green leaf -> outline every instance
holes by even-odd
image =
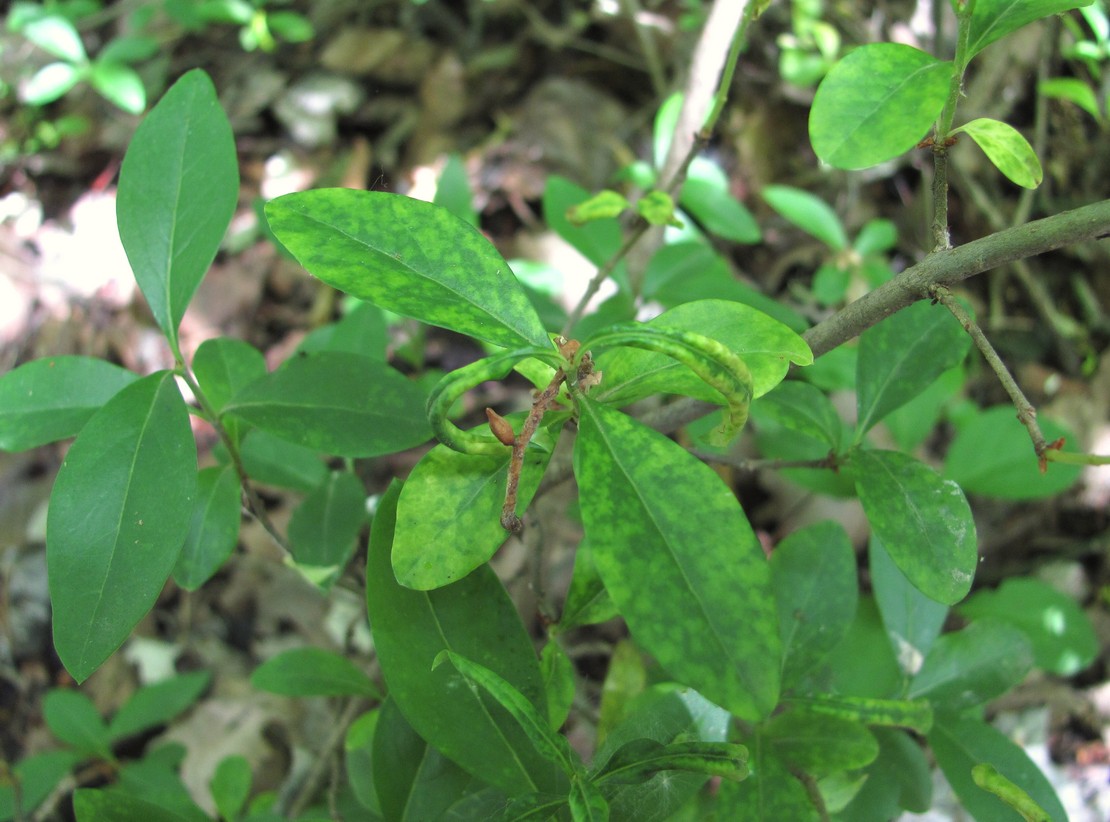
[[[794,822],[817,822],[820,818],[803,784],[790,772],[785,764],[770,750],[770,746],[758,748],[753,747],[753,755],[750,767],[752,772],[748,778],[738,783],[726,781],[722,782],[718,793],[718,810],[721,818],[740,820],[744,822],[780,822],[785,819]]]
[[[976,819],[994,822],[1021,822],[1021,816],[993,795],[975,785],[972,771],[977,764],[986,763],[994,767],[999,774],[1022,789],[1041,807],[1047,811],[1052,822],[1067,822],[1068,817],[1053,787],[1025,751],[993,727],[976,718],[949,716],[928,735],[928,742],[942,771],[963,805]]]
[[[1029,642],[1020,630],[1000,620],[986,618],[976,621],[959,631],[943,635],[937,640],[911,684],[907,696],[912,699],[928,698],[940,712],[955,713],[982,704],[1004,693],[1019,683],[1033,667],[1032,651]]]
[[[110,791],[84,788],[76,790],[73,795],[73,809],[78,822],[134,822],[141,819],[145,822],[187,822],[188,818],[145,799],[132,796],[116,790]]]
[[[11,770],[15,780],[5,779],[0,785],[0,820],[10,820],[15,818],[15,794],[12,782],[18,780],[20,792],[20,810],[26,815],[31,814],[51,793],[61,781],[83,758],[80,754],[72,750],[57,750],[29,756],[19,761]]]
[[[285,651],[271,658],[255,669],[251,676],[251,685],[257,689],[286,696],[364,696],[370,698],[381,698],[378,689],[366,674],[356,665],[341,655],[315,647],[302,647]]]
[[[617,192],[610,190],[602,190],[566,210],[566,218],[573,226],[577,227],[596,220],[615,218],[630,205],[627,199]]]
[[[183,75],[148,114],[135,133],[121,167],[117,199],[119,233],[138,284],[164,334],[176,350],[177,328],[191,299],[214,258],[237,204],[240,185],[234,137],[209,76],[199,69]]]
[[[967,60],[971,58],[987,46],[1010,33],[1034,21],[1075,8],[1089,5],[1092,0],[977,0],[972,16],[967,52]]]
[[[921,745],[904,733],[880,728],[873,731],[879,743],[880,753],[865,771],[865,782],[856,795],[835,818],[845,820],[884,820],[896,818],[905,810],[920,814],[928,812],[932,804],[932,780],[931,767]]]
[[[543,198],[543,212],[545,220],[552,230],[569,243],[595,265],[604,265],[622,246],[622,234],[620,224],[616,220],[594,221],[578,227],[570,222],[566,215],[568,209],[588,198],[590,194],[587,190],[557,175],[550,175],[547,181]],[[617,270],[623,270],[623,263]]]
[[[970,346],[970,339],[952,315],[945,308],[922,301],[909,306],[872,327],[861,335],[857,365],[857,399],[858,411],[857,440],[888,414],[918,395],[945,371],[957,365],[965,356]]]
[[[623,414],[582,397],[579,433],[574,452],[575,475],[579,484],[583,520],[599,572],[637,641],[676,678],[743,719],[755,720],[767,715],[777,703],[781,650],[768,563],[734,496],[709,467],[695,459],[672,441]],[[739,590],[746,592],[740,601],[734,594]]]
[[[821,687],[839,693],[863,697],[886,698],[901,694],[902,677],[884,629],[873,596],[861,596],[853,625],[844,639],[833,651],[827,661],[828,681]]]
[[[241,389],[225,407],[226,412],[235,414],[264,430],[290,442],[327,453],[355,457],[376,456],[403,450],[426,441],[432,435],[424,411],[426,395],[422,388],[382,362],[346,352],[323,351],[291,358],[282,367]]]
[[[87,58],[85,49],[77,30],[72,22],[60,14],[46,14],[36,18],[21,27],[19,32],[28,40],[54,56],[71,63],[78,64],[85,62]]]
[[[1010,180],[1016,184],[1029,189],[1034,189],[1040,184],[1043,178],[1042,168],[1034,150],[1025,138],[1013,127],[1003,122],[988,118],[980,118],[969,122],[952,132],[952,134],[967,133],[979,146],[995,166]]]
[[[912,47],[891,42],[858,47],[832,67],[816,91],[809,119],[809,134],[814,150],[820,159],[838,168],[861,169],[889,160],[914,147],[924,137],[946,101],[953,66]]]
[[[295,509],[288,527],[288,535],[294,560],[300,565],[342,568],[354,553],[357,536],[367,520],[366,491],[358,477],[348,471],[334,471]]]
[[[211,680],[211,675],[204,670],[175,676],[151,685],[143,686],[135,692],[113,717],[108,728],[112,740],[116,741],[166,723],[191,706],[205,690]]]
[[[474,207],[474,198],[465,165],[461,156],[452,152],[448,157],[438,181],[434,198],[435,204],[442,206],[460,219],[473,226],[478,227],[480,218]]]
[[[47,521],[47,557],[55,643],[61,661],[78,682],[85,680],[127,637],[136,623],[150,610],[176,562],[190,524],[196,491],[196,452],[187,409],[170,372],[157,372],[124,388],[90,419],[66,456],[54,486]]]
[[[0,377],[0,450],[21,451],[76,435],[97,410],[123,388],[139,378],[132,372],[96,358],[77,356],[62,356],[32,360]]]
[[[575,688],[573,663],[557,641],[550,638],[541,651],[540,662],[547,699],[547,714],[552,731],[558,731],[567,720],[574,698]]]
[[[385,316],[382,310],[373,304],[352,299],[353,306],[339,322],[326,325],[311,332],[298,347],[298,351],[310,352],[323,350],[351,352],[383,361],[387,361],[388,330]]]
[[[1038,93],[1046,97],[1057,99],[1066,100],[1080,107],[1098,121],[1102,121],[1103,117],[1094,89],[1088,82],[1072,77],[1058,77],[1047,79],[1038,83],[1037,89]]]
[[[838,413],[824,392],[810,384],[795,380],[781,382],[758,403],[759,412],[772,418],[785,428],[826,444],[832,450],[838,450],[844,426]]]
[[[576,627],[604,622],[617,616],[618,611],[607,592],[595,565],[588,540],[583,539],[579,545],[574,557],[574,568],[569,588],[564,602],[562,614],[557,627],[560,633]]]
[[[234,468],[229,466],[205,468],[198,473],[197,495],[187,536],[173,571],[174,581],[185,590],[195,591],[216,573],[235,549],[239,534],[241,514],[241,495],[239,479]]]
[[[119,108],[131,114],[141,114],[146,107],[146,91],[141,78],[134,69],[120,62],[98,59],[91,67],[89,81],[95,90]]]
[[[933,718],[932,706],[925,700],[914,701],[882,699],[845,695],[814,694],[809,696],[790,698],[787,703],[801,708],[809,712],[830,716],[868,725],[906,728],[918,733],[927,733],[932,726]]]
[[[647,193],[636,202],[636,213],[653,226],[671,226],[679,228],[683,227],[682,221],[676,216],[674,200],[665,191],[653,190]]]
[[[783,684],[788,687],[797,684],[803,676],[816,668],[842,639],[851,625],[857,608],[858,590],[856,560],[852,545],[842,527],[834,522],[823,522],[793,533],[774,548],[770,560],[772,584],[778,608],[778,619],[783,648]]]
[[[316,451],[284,440],[262,430],[253,430],[245,437],[241,449],[241,457],[247,473],[255,482],[296,490],[303,493],[309,493],[323,482],[327,475],[327,470]]]
[[[568,801],[572,822],[608,822],[610,809],[606,800],[598,787],[592,783],[584,780],[576,780],[572,783]]]
[[[569,778],[576,773],[576,761],[566,738],[551,729],[545,714],[535,706],[519,691],[494,672],[446,648],[438,655],[433,663],[433,670],[445,661],[449,661],[475,689],[480,688],[494,698],[518,723],[537,752],[560,767]]]
[[[999,589],[978,591],[958,607],[959,613],[966,618],[977,619],[989,617],[1005,621],[1021,630],[1030,641],[1036,666],[1061,676],[1071,676],[1091,664],[1098,654],[1098,641],[1090,620],[1074,600],[1043,582],[1033,578],[1011,578],[1003,581]]]
[[[419,590],[430,590],[461,579],[488,560],[509,535],[499,523],[504,501],[510,448],[504,447],[505,456],[477,456],[460,453],[440,444],[426,454],[414,468],[402,491],[398,507],[398,531],[393,544],[392,564],[397,579],[402,585]],[[526,452],[518,493],[518,511],[524,511],[538,487],[551,452],[540,448],[528,448]]]
[[[748,776],[748,749],[742,745],[724,742],[694,741],[664,744],[648,737],[627,742],[613,754],[593,779],[598,783],[640,783],[663,771],[685,771],[739,781]]]
[[[821,199],[806,191],[783,185],[768,185],[763,188],[761,195],[772,208],[787,220],[822,242],[835,252],[848,248],[848,240],[841,221],[831,207]]]
[[[141,35],[131,36],[115,36],[97,53],[97,60],[131,64],[139,63],[155,57],[161,49],[161,43],[154,37]]]
[[[48,104],[62,97],[82,79],[83,73],[82,69],[68,62],[54,62],[42,67],[20,88],[20,99],[28,105],[39,106]]]
[[[222,411],[235,394],[249,384],[266,375],[267,371],[264,357],[257,349],[245,342],[231,338],[221,337],[207,340],[198,347],[192,361],[194,374],[206,397],[217,411]]]
[[[450,649],[494,671],[524,695],[540,711],[546,706],[541,673],[530,639],[507,593],[488,566],[482,566],[457,583],[425,593],[401,587],[394,578],[389,557],[397,524],[396,516],[400,485],[396,482],[382,499],[373,522],[367,569],[367,606],[382,671],[393,699],[417,733],[443,754],[483,780],[513,795],[537,790],[566,791],[561,773],[537,753],[517,722],[490,697],[473,693],[458,674],[444,666],[432,672],[432,663],[442,651]]]
[[[344,189],[324,189],[284,195],[266,204],[266,214],[274,234],[310,273],[332,286],[388,310],[502,346],[518,348],[521,344],[550,347],[548,335],[507,263],[478,230],[438,205],[392,194]]]
[[[108,727],[91,701],[85,694],[72,690],[54,689],[47,693],[43,703],[43,718],[51,732],[58,740],[71,746],[81,753],[109,760],[113,759],[110,745],[111,739]]]
[[[344,769],[351,791],[362,808],[370,812],[370,818],[376,820],[382,816],[379,798],[373,780],[373,747],[381,714],[380,707],[364,712],[352,722],[347,730],[344,741]]]
[[[959,483],[966,493],[1016,500],[1042,498],[1056,495],[1070,487],[1077,481],[1082,470],[1080,466],[1052,463],[1044,474],[1040,473],[1037,459],[1027,429],[1017,420],[1014,406],[1006,405],[986,409],[961,426],[950,446],[945,459],[944,475]],[[1038,423],[1047,441],[1051,442],[1061,437],[1074,442],[1074,436],[1059,424],[1045,417],[1038,417]]]
[[[975,524],[968,504],[958,485],[942,478],[932,469],[908,455],[898,452],[871,450],[855,450],[851,458],[857,492],[874,532],[899,568],[922,593],[944,604],[954,604],[968,594],[978,562]]]
[[[1051,822],[1051,816],[1029,796],[1027,792],[1002,775],[991,765],[982,763],[972,767],[972,778],[977,786],[995,795],[1023,817],[1028,822]]]
[[[231,755],[220,760],[209,782],[209,786],[212,797],[221,818],[230,822],[239,819],[249,797],[252,780],[251,766],[243,755]]]
[[[898,230],[896,224],[890,220],[884,219],[871,219],[863,226],[852,245],[853,250],[862,256],[877,254],[889,251],[896,246]]]
[[[745,362],[752,377],[753,396],[760,397],[784,379],[791,363],[806,365],[812,362],[812,354],[803,339],[780,322],[764,313],[741,303],[718,300],[699,300],[678,305],[646,323],[646,327],[695,332],[720,342]],[[680,393],[714,402],[720,402],[720,394],[686,366],[663,353],[620,346],[597,356],[596,366],[603,374],[602,382],[591,395],[600,402],[621,405],[658,393]]]
[[[778,757],[797,768],[818,777],[840,771],[861,768],[873,761],[878,753],[878,745],[873,735],[861,722],[798,708],[773,716],[761,729],[762,742],[772,747]]]
[[[680,206],[688,212],[710,233],[735,243],[752,244],[762,241],[762,233],[753,215],[729,190],[729,180],[719,166],[702,158],[696,158],[691,165],[680,194]]]
[[[927,596],[915,587],[895,563],[879,538],[873,535],[869,547],[869,566],[873,591],[887,635],[902,671],[909,677],[916,675],[940,633],[949,610],[947,606]]]

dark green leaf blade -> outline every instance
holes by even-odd
[[[638,642],[674,676],[742,718],[756,720],[770,713],[778,699],[781,646],[767,560],[736,500],[713,472],[670,440],[621,413],[584,398],[580,402],[580,429],[574,452],[575,475],[579,482],[583,520],[600,575]],[[739,590],[746,592],[741,601],[734,594]]]
[[[1002,775],[1028,793],[1039,806],[1049,812],[1052,822],[1067,822],[1068,817],[1052,785],[1024,750],[990,725],[977,718],[946,717],[943,723],[939,723],[927,737],[938,764],[964,806],[976,819],[994,822],[1022,822],[1021,817],[994,795],[977,787],[971,772],[976,764],[989,763]]]
[[[234,468],[230,465],[205,468],[198,473],[197,494],[188,533],[173,572],[175,582],[186,590],[194,591],[214,575],[235,549],[239,535],[241,512],[239,479]]]
[[[753,755],[751,764],[752,774],[741,783],[722,781],[718,797],[718,808],[722,818],[755,822],[781,822],[786,819],[795,822],[818,822],[820,817],[804,786],[789,770],[786,765],[771,751],[770,746],[762,747],[753,746]]]
[[[950,606],[968,594],[979,561],[975,525],[968,503],[958,485],[942,478],[932,469],[908,455],[899,452],[856,449],[851,457],[857,493],[875,533],[899,568],[923,594]]]
[[[115,741],[168,722],[195,702],[207,687],[212,677],[205,671],[197,671],[176,676],[141,688],[135,692],[113,717],[109,725],[110,736]]]
[[[147,799],[136,797],[118,790],[91,789],[85,788],[73,792],[73,809],[78,822],[134,822],[141,819],[145,822],[189,822],[187,817],[154,803]]]
[[[233,134],[208,75],[198,68],[182,76],[150,112],[133,137],[121,167],[117,203],[119,233],[137,281],[162,331],[176,348],[177,328],[191,299],[216,254],[237,203],[239,191],[238,165]]]
[[[51,732],[57,739],[71,746],[83,754],[111,759],[110,736],[107,725],[89,698],[85,694],[74,690],[54,689],[46,695],[43,705],[43,718]]]
[[[238,391],[267,373],[265,359],[260,351],[243,341],[230,338],[215,338],[204,341],[198,348],[192,360],[193,371],[206,397],[217,411],[221,411]]]
[[[288,535],[294,560],[300,565],[341,570],[355,551],[357,537],[367,518],[365,489],[358,477],[348,471],[334,471],[295,509],[288,528]]]
[[[317,647],[304,647],[285,651],[271,658],[255,669],[251,676],[251,685],[260,690],[287,696],[362,696],[379,699],[380,694],[376,686],[364,672],[344,656]]]
[[[769,744],[782,760],[806,772],[818,777],[844,770],[851,770],[864,767],[874,760],[878,753],[878,743],[862,722],[798,708],[777,715],[767,722],[761,731],[763,744]]]
[[[196,491],[196,450],[185,404],[169,372],[158,372],[127,386],[90,419],[68,453],[54,486],[47,521],[47,556],[56,648],[64,665],[78,681],[83,681],[120,645],[153,604],[175,564],[188,530]]]
[[[978,0],[973,10],[967,53],[969,59],[987,46],[1010,33],[1034,21],[1075,8],[1090,5],[1091,0]]]
[[[918,673],[925,658],[939,636],[949,610],[947,606],[927,596],[914,586],[893,560],[879,538],[873,535],[869,547],[869,566],[873,591],[886,632],[906,680]]]
[[[396,509],[401,486],[395,483],[381,500],[373,522],[367,569],[367,605],[381,667],[392,697],[416,732],[448,757],[483,780],[514,795],[539,789],[565,793],[566,783],[558,769],[538,754],[515,720],[490,697],[471,692],[459,674],[445,665],[432,672],[432,663],[441,651],[451,649],[498,673],[541,711],[547,707],[540,668],[530,640],[506,591],[488,566],[482,566],[460,581],[429,592],[415,591],[398,585],[389,560],[396,527]]]
[[[425,441],[432,435],[424,410],[426,394],[422,388],[382,362],[346,352],[321,351],[294,357],[277,370],[240,390],[224,409],[287,441],[326,453],[355,457],[370,457],[403,450]]]
[[[881,43],[863,46],[851,52],[831,69],[817,89],[810,113],[809,134],[814,150],[822,160],[838,168],[861,169],[886,161],[910,149],[923,138],[943,107],[947,95],[952,65],[910,46],[893,43]]]
[[[0,377],[0,450],[21,451],[76,435],[92,415],[119,391],[136,380],[138,375],[100,359],[80,356],[60,356],[31,361]]]
[[[857,571],[854,550],[843,528],[832,521],[817,524],[791,534],[774,549],[770,561],[773,587],[778,609],[780,631],[783,647],[783,684],[788,687],[817,667],[841,640],[854,619],[858,597]]]
[[[872,327],[861,336],[857,366],[858,439],[889,413],[915,397],[945,371],[959,363],[970,348],[970,339],[951,314],[940,306],[932,306],[923,301],[912,305]]]
[[[479,231],[440,206],[393,194],[342,189],[324,189],[285,195],[267,203],[266,214],[273,232],[311,274],[340,290],[394,312],[510,348],[530,345],[547,347],[551,344],[543,325],[507,263]]]

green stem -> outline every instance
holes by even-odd
[[[1105,465],[1110,465],[1110,455],[1099,455],[1082,453],[1066,452],[1050,448],[1045,454],[1046,460],[1050,462],[1057,462],[1065,464],[1098,466]]]
[[[959,99],[962,93],[963,78],[969,58],[967,54],[971,25],[971,20],[976,0],[967,0],[957,6],[958,34],[948,97],[934,129],[933,143],[934,165],[933,196],[934,213],[932,231],[935,251],[951,248],[948,218],[947,141],[951,132]]]

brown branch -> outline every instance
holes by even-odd
[[[516,513],[519,483],[526,449],[544,415],[556,398],[566,377],[564,370],[559,368],[550,383],[536,399],[520,433],[512,441],[512,451],[507,478],[505,500],[500,520],[502,527],[511,533],[518,534],[523,530],[523,523]]]

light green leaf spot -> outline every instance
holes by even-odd
[[[1003,122],[987,118],[982,118],[971,121],[952,133],[966,132],[976,142],[996,167],[1010,180],[1016,184],[1029,189],[1037,188],[1043,178],[1043,172],[1038,158],[1032,147],[1024,137],[1013,127]]]

